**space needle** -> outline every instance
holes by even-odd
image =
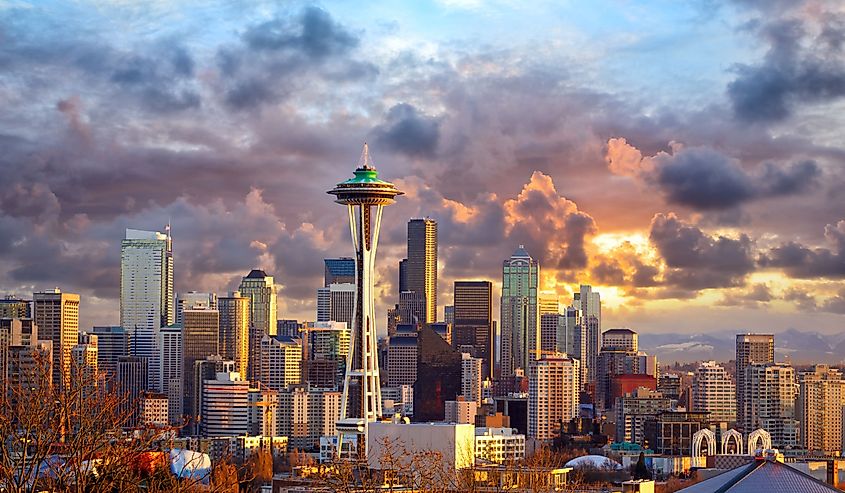
[[[337,203],[347,206],[352,240],[356,255],[356,293],[352,331],[341,403],[340,419],[336,425],[338,436],[336,452],[340,457],[344,436],[357,435],[359,454],[366,458],[366,442],[369,424],[382,418],[382,410],[375,321],[374,286],[375,260],[383,207],[394,203],[395,196],[404,194],[391,183],[379,179],[377,171],[370,161],[368,147],[365,142],[359,163],[353,177],[339,184],[327,193],[335,196]]]

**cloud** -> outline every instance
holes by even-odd
[[[436,153],[440,135],[439,130],[440,123],[438,119],[424,115],[413,106],[406,103],[400,103],[390,108],[383,123],[374,128],[373,133],[378,144],[392,151],[402,153],[412,157],[433,158]]]
[[[746,276],[756,268],[753,256],[753,242],[748,236],[743,234],[736,238],[720,235],[710,236],[697,227],[682,221],[672,213],[655,215],[652,221],[649,239],[662,257],[667,267],[664,273],[664,284],[690,290],[713,288],[734,287],[744,285]]]
[[[816,185],[821,171],[815,162],[806,160],[785,166],[766,161],[762,166],[762,171],[755,174],[748,173],[737,160],[709,147],[687,147],[675,142],[670,142],[671,152],[661,151],[652,156],[643,157],[641,152],[621,137],[608,140],[604,157],[612,173],[631,177],[661,192],[668,203],[681,205],[697,210],[709,211],[735,208],[753,199],[790,195],[805,191]]]
[[[823,2],[818,2],[810,10],[822,10],[816,15],[801,15],[786,9],[779,11],[764,11],[762,20],[758,20],[759,27],[756,32],[769,46],[768,52],[762,61],[756,64],[740,64],[733,68],[738,76],[727,86],[727,93],[732,105],[735,116],[745,122],[761,123],[782,121],[790,117],[800,105],[830,102],[845,96],[845,62],[841,48],[842,39],[845,34],[845,15],[831,7],[825,7]]]
[[[802,311],[815,311],[817,308],[817,304],[814,296],[807,291],[797,287],[791,287],[784,291],[783,296],[784,300],[794,303],[797,308]]]
[[[744,290],[732,290],[725,292],[718,304],[724,306],[743,306],[755,308],[774,299],[773,293],[767,284],[761,283],[757,283]]]
[[[819,310],[826,312],[841,314],[845,314],[845,289],[841,289],[837,295],[824,299],[819,306]]]
[[[760,256],[759,262],[764,267],[770,267],[779,268],[792,277],[799,278],[815,278],[819,277],[836,279],[845,277],[845,219],[833,224],[828,224],[825,228],[825,238],[833,245],[832,249],[820,247],[816,248],[811,248],[794,241],[785,242],[778,246],[771,248]]]

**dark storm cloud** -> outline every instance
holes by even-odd
[[[737,78],[728,85],[727,91],[736,117],[747,122],[774,122],[786,119],[802,104],[832,101],[845,96],[845,64],[841,50],[841,41],[845,35],[843,15],[835,12],[822,12],[813,20],[785,15],[774,11],[764,13],[764,18],[760,22],[759,35],[769,43],[769,50],[762,62],[755,64],[743,64],[736,67]]]
[[[342,83],[374,77],[379,72],[372,63],[355,59],[355,52],[360,43],[359,37],[334,20],[329,13],[317,7],[309,6],[297,14],[282,13],[272,20],[249,27],[243,32],[240,43],[219,47],[217,54],[217,66],[225,76],[223,101],[231,108],[245,110],[260,108],[262,104],[278,101],[286,97],[300,85],[315,85],[322,79]]]
[[[625,284],[625,272],[619,264],[618,262],[613,259],[607,259],[600,262],[593,267],[591,271],[593,278],[600,283],[608,285],[621,285]]]
[[[746,290],[731,290],[725,293],[722,299],[716,303],[723,306],[740,306],[756,308],[765,303],[772,301],[774,297],[769,287],[765,284],[755,284]]]
[[[754,186],[745,172],[726,156],[711,149],[701,148],[694,148],[677,153],[662,166],[658,167],[656,173],[657,182],[670,202],[685,205],[699,209],[708,209],[732,207],[746,201],[755,194]]]
[[[769,250],[761,255],[759,261],[761,266],[782,269],[787,275],[797,278],[845,278],[845,219],[835,224],[828,224],[825,228],[825,237],[833,245],[832,249],[823,247],[813,248],[806,246],[794,241],[786,242]]]
[[[837,295],[827,298],[819,305],[819,310],[827,312],[835,313],[840,314],[845,314],[845,289],[841,289]]]
[[[674,214],[658,214],[653,218],[649,238],[664,260],[667,267],[664,277],[665,284],[692,290],[701,289],[739,286],[743,284],[746,276],[754,270],[755,264],[753,258],[753,242],[746,234],[735,238],[718,235],[714,237],[707,234],[697,227],[679,220]]]
[[[402,153],[412,157],[433,158],[436,154],[440,133],[440,124],[439,119],[427,116],[410,104],[401,103],[394,106],[388,111],[384,122],[373,130],[374,135],[377,143],[392,151]]]
[[[661,151],[652,156],[643,157],[641,152],[625,140],[616,138],[608,140],[606,158],[611,172],[632,177],[660,190],[668,202],[704,211],[717,211],[724,216],[726,210],[739,219],[743,216],[737,208],[750,200],[798,194],[816,186],[822,173],[820,168],[814,161],[806,160],[786,165],[773,162],[765,162],[758,168],[748,172],[738,160],[710,147],[685,147],[673,142],[671,152]]]

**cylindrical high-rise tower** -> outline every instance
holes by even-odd
[[[356,292],[352,333],[341,405],[340,420],[337,424],[338,437],[337,454],[341,454],[343,435],[353,434],[358,436],[358,451],[366,456],[366,440],[369,423],[380,419],[382,415],[375,321],[374,290],[375,259],[383,207],[392,204],[396,196],[403,194],[391,183],[380,180],[377,172],[369,160],[368,148],[365,144],[358,168],[354,172],[354,177],[339,184],[328,193],[336,196],[336,202],[347,206],[353,245],[356,252]]]

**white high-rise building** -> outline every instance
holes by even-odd
[[[538,358],[541,348],[538,300],[539,263],[528,254],[522,245],[503,263],[503,278],[501,302],[501,356],[500,360],[502,376],[511,376],[519,369],[525,370],[531,361]]]
[[[479,427],[475,429],[475,458],[481,459],[499,464],[514,463],[525,458],[526,446],[526,435],[518,434],[516,429],[510,428],[485,428]]]
[[[397,387],[404,385],[413,385],[416,381],[417,377],[418,347],[416,334],[411,335],[407,333],[399,332],[390,338],[387,353],[387,382],[389,386]]]
[[[581,342],[584,358],[581,362],[587,366],[586,374],[589,381],[595,381],[597,377],[596,373],[597,367],[597,358],[601,348],[600,344],[601,330],[601,306],[600,293],[592,291],[592,287],[588,285],[581,285],[578,293],[574,293],[573,306],[579,310],[579,317],[585,339]]]
[[[828,455],[838,455],[842,450],[843,433],[842,416],[845,409],[845,382],[840,371],[825,365],[815,365],[813,371],[800,374],[799,397],[796,407],[797,411],[797,416],[801,424],[801,436],[802,447],[812,452],[818,452]]]
[[[350,327],[352,326],[355,298],[355,284],[351,283],[340,283],[318,288],[317,293],[317,322],[326,322],[330,321],[345,322]]]
[[[298,385],[279,392],[278,398],[277,433],[282,436],[287,436],[289,440],[288,446],[292,448],[309,449],[319,446],[320,437],[337,434],[336,423],[340,414],[341,393],[336,391],[317,390]]]
[[[157,336],[157,343],[159,366],[159,373],[158,380],[161,386],[161,393],[168,398],[169,422],[176,424],[181,419],[183,408],[183,365],[182,342],[182,327],[179,323],[159,329]]]
[[[628,328],[616,328],[614,329],[610,329],[602,333],[602,338],[601,349],[618,349],[636,352],[638,351],[638,333]]]
[[[462,353],[462,395],[468,401],[475,402],[480,405],[482,398],[482,380],[483,360],[480,358],[475,358],[467,353]]]
[[[238,290],[242,296],[250,298],[250,324],[265,334],[273,336],[277,334],[277,295],[273,276],[269,276],[262,270],[255,269],[242,279]]]
[[[714,422],[734,422],[736,418],[736,392],[735,385],[724,368],[713,361],[708,361],[700,364],[695,372],[692,385],[692,411],[701,412],[710,412],[710,419]]]
[[[202,434],[207,437],[226,436],[240,436],[248,434],[249,390],[249,382],[242,379],[238,372],[218,372],[214,380],[203,380],[201,414],[202,418],[201,425]]]
[[[550,440],[555,436],[558,424],[561,420],[565,423],[578,415],[580,385],[580,361],[562,354],[543,356],[529,365],[528,436],[543,441]]]
[[[783,364],[765,363],[748,365],[745,369],[744,390],[744,398],[746,413],[745,420],[748,432],[761,428],[767,431],[771,436],[773,448],[784,449],[798,446],[799,423],[796,419],[795,406],[798,390],[793,367]]]
[[[181,292],[177,294],[175,303],[176,309],[176,323],[182,324],[183,320],[183,311],[191,309],[217,309],[217,303],[218,301],[216,293],[189,291],[187,292]]]
[[[121,245],[121,276],[120,325],[128,330],[134,328],[156,330],[161,327],[173,324],[175,320],[175,313],[173,283],[173,266],[172,243],[168,225],[166,234],[157,232],[128,229]]]
[[[456,400],[447,400],[444,404],[444,421],[449,423],[470,424],[474,425],[478,407],[478,405],[475,401],[467,400],[462,396],[458,396]]]
[[[299,384],[301,380],[302,347],[301,340],[297,338],[278,338],[265,335],[262,339],[260,349],[260,360],[261,364],[260,379],[263,384],[272,390],[282,391],[290,385]]]
[[[745,368],[752,364],[759,364],[774,363],[774,336],[770,334],[736,334],[736,378],[737,400],[737,425],[740,430],[746,433],[750,433],[755,429],[749,421],[750,411],[745,401]]]

